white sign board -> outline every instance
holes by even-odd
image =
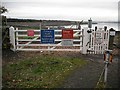
[[[110,36],[115,36],[115,31],[110,31]]]
[[[100,32],[96,32],[95,41],[96,44],[101,44],[102,42],[103,37],[102,39],[102,33]]]
[[[62,42],[62,46],[73,46],[73,40],[71,39],[63,39]]]

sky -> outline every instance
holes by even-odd
[[[15,18],[30,19],[34,19],[57,20],[70,20],[75,21],[88,20],[90,18],[95,21],[118,21],[118,1],[120,0],[2,0],[1,5],[8,9],[8,12],[3,14],[5,15],[9,18]]]

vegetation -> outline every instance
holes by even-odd
[[[8,18],[7,21],[10,22],[36,22],[37,21],[42,22],[42,20],[38,20],[30,19],[18,19],[12,18]]]
[[[78,59],[80,58],[73,58],[53,57],[49,55],[47,56],[39,56],[31,58],[26,60],[26,59],[21,61],[13,62],[3,66],[4,69],[3,74],[3,87],[6,88],[59,88],[62,83],[65,77],[73,70],[86,64],[87,63],[83,60]]]
[[[30,19],[22,19],[12,18],[8,18],[7,21],[10,22],[40,22],[44,21],[49,22],[70,22],[72,21],[59,20],[42,20]]]
[[[7,49],[10,48],[9,34],[9,28],[8,28],[6,16],[1,15],[2,21],[2,47],[3,49]],[[6,12],[8,12],[8,11],[3,5],[1,8],[0,6],[0,11],[2,14]]]
[[[116,35],[115,36],[114,41],[117,45],[120,49],[120,42],[119,44],[120,40],[120,31],[116,31]]]
[[[104,77],[104,70],[103,70],[100,76],[96,86],[95,89],[102,90],[105,88]]]
[[[0,12],[3,13],[7,12],[8,10],[3,6],[1,7],[0,5]]]

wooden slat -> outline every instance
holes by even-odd
[[[31,39],[19,39],[16,41],[22,41],[20,42],[25,41],[34,41]],[[73,39],[74,42],[81,42],[81,40],[77,39]],[[55,39],[55,41],[62,41],[62,39]],[[40,39],[38,40],[33,40],[36,41],[42,41]]]
[[[15,30],[15,32],[27,32],[27,30]],[[82,32],[82,30],[72,30],[75,32]],[[56,33],[57,32],[61,32],[63,30],[55,30],[53,29]],[[34,30],[34,32],[40,32],[42,30]],[[51,29],[51,30],[52,30],[52,29]]]
[[[19,51],[76,51],[80,52],[80,49],[50,49],[52,50],[48,49],[16,49]]]
[[[16,46],[23,46],[21,47],[26,46],[63,46],[60,44],[61,45],[55,44],[19,44]],[[72,46],[80,46],[80,44],[75,44]]]
[[[26,34],[21,34],[23,35],[18,35],[15,37],[28,37],[26,36],[30,37]],[[73,37],[79,37],[77,36],[81,37],[84,35],[78,35],[80,34],[76,35],[73,35]],[[55,37],[62,37],[62,35],[55,35]],[[40,35],[35,35],[33,36],[38,37],[39,36],[40,38]]]

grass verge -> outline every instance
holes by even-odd
[[[53,57],[48,55],[46,56],[43,55],[36,57],[25,60],[15,62],[11,62],[6,65],[3,66],[3,87],[6,88],[56,88],[60,86],[58,85],[61,85],[66,76],[70,74],[71,71],[77,68],[86,64],[87,63],[83,60],[80,60],[79,58],[57,57]]]

